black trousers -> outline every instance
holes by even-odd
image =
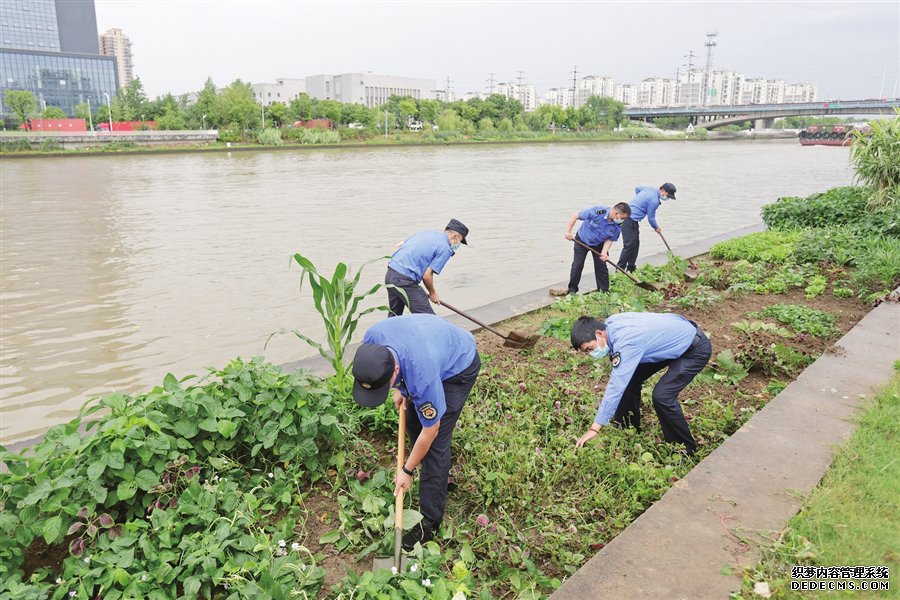
[[[699,329],[690,347],[679,358],[659,362],[639,364],[626,388],[613,419],[615,423],[640,429],[641,388],[646,379],[664,368],[669,368],[654,387],[652,394],[653,406],[661,425],[665,441],[682,443],[692,455],[698,446],[692,435],[683,414],[678,398],[679,394],[708,363],[712,352],[711,343],[705,334]]]
[[[420,512],[437,527],[442,521],[446,507],[448,479],[451,466],[451,448],[452,434],[467,398],[476,381],[481,365],[480,355],[476,352],[473,362],[460,373],[442,382],[445,395],[446,411],[440,420],[440,427],[437,435],[421,464],[419,490]],[[416,410],[412,402],[407,401],[407,430],[413,446],[422,430]]]
[[[630,272],[635,271],[640,242],[639,237],[639,222],[635,221],[630,218],[626,218],[621,226],[621,235],[623,246],[617,265],[621,268]]]
[[[574,294],[578,292],[580,282],[586,257],[589,250],[583,246],[573,242],[574,250],[574,256],[570,272],[570,277],[568,285],[568,294]],[[605,263],[601,261],[598,255],[591,252],[593,261],[596,285],[598,291],[609,291],[609,280],[608,269]],[[604,241],[598,245],[590,247],[598,252],[602,252]],[[576,240],[584,243],[580,238],[576,235]]]
[[[407,304],[412,314],[423,313],[434,314],[428,295],[417,282],[388,267],[385,279],[385,284],[402,288],[406,293],[407,299],[395,288],[387,287],[389,306],[389,317],[402,315]]]

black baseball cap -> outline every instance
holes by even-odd
[[[668,182],[659,187],[667,192],[667,196],[671,199],[675,199],[676,188],[672,183],[668,183]]]
[[[384,403],[387,398],[391,379],[396,365],[392,354],[386,346],[375,344],[362,344],[358,349],[355,355],[352,368],[352,372],[355,380],[353,388],[353,396],[358,405],[365,407],[377,407]]]
[[[445,230],[449,230],[454,231],[461,234],[462,238],[461,243],[468,245],[466,240],[469,230],[464,224],[457,219],[453,218],[449,222],[445,228]]]

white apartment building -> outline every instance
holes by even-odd
[[[132,45],[128,37],[123,33],[121,29],[113,28],[98,36],[99,52],[101,55],[112,56],[116,57],[119,85],[121,89],[127,87],[134,78],[133,65]]]
[[[536,91],[534,85],[521,85],[517,83],[498,83],[494,89],[494,93],[502,95],[508,98],[518,100],[523,106],[525,111],[532,111],[536,108],[537,102]]]
[[[742,87],[744,83],[744,75],[733,71],[713,71],[710,76],[708,87],[708,106],[732,105],[740,103],[740,96]]]
[[[703,102],[705,76],[705,72],[701,69],[693,69],[678,73],[677,98],[678,105],[695,106],[701,106]]]
[[[584,105],[591,96],[609,97],[612,98],[615,96],[616,85],[614,80],[608,77],[592,76],[588,76],[581,79],[578,83],[575,105],[579,107]]]
[[[638,102],[638,87],[630,84],[616,84],[613,98],[617,101],[629,106],[635,106]]]
[[[567,108],[574,105],[574,94],[572,88],[550,88],[545,94],[543,104],[547,104],[561,107],[562,108]]]
[[[805,83],[799,83],[789,84],[785,86],[784,103],[796,103],[815,102],[817,99],[817,86],[813,83]]]
[[[365,73],[348,73],[336,75],[319,75],[306,77],[306,92],[312,97],[319,99],[331,99],[344,103],[353,103],[362,104],[369,108],[377,107],[387,102],[391,96],[409,96],[415,99],[436,99],[436,80],[431,79],[378,75],[369,72]]]
[[[286,105],[301,95],[306,93],[306,80],[301,78],[282,78],[276,80],[275,84],[269,83],[264,83],[252,84],[251,87],[257,102],[264,106],[268,106],[274,103],[279,102]]]
[[[649,78],[642,81],[638,87],[638,93],[637,104],[641,106],[670,106],[676,103],[677,84],[675,80],[660,78]]]
[[[758,78],[756,79],[749,79],[745,81],[740,94],[740,104],[752,104],[781,103],[785,102],[785,94],[786,86],[784,81],[776,79],[772,80]]]

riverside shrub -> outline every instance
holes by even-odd
[[[138,396],[112,394],[88,403],[78,418],[53,428],[25,457],[0,449],[10,472],[0,475],[0,597],[44,597],[51,592],[75,591],[77,597],[94,597],[99,589],[105,597],[208,597],[222,592],[226,585],[251,597],[261,588],[275,597],[296,591],[316,595],[324,575],[305,548],[292,539],[298,487],[323,479],[330,464],[340,464],[346,432],[354,427],[325,384],[302,373],[286,374],[258,359],[246,363],[238,359],[211,375],[212,381],[185,387],[170,374],[161,386]],[[67,545],[72,555],[64,560],[58,584],[52,584],[50,572],[43,569],[26,583],[23,567],[26,551],[38,537],[50,546]],[[101,409],[109,415],[94,420]]]

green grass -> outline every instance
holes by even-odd
[[[890,568],[890,592],[866,593],[866,597],[898,597],[900,565],[900,437],[900,375],[895,375],[893,380],[858,419],[858,428],[850,440],[840,451],[832,466],[799,513],[788,525],[772,546],[766,549],[761,563],[745,575],[742,597],[753,598],[754,582],[767,581],[775,598],[795,598],[816,597],[812,592],[801,593],[790,590],[791,566],[796,565],[831,566],[882,565]]]

